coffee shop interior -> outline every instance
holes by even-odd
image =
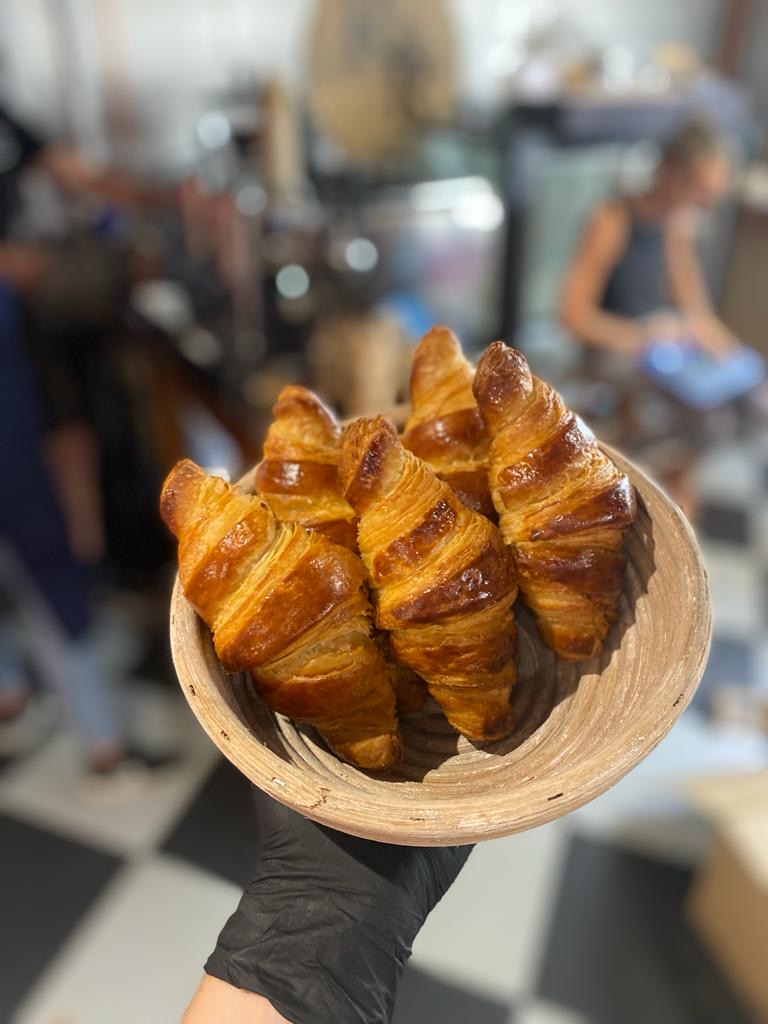
[[[161,484],[172,464],[185,455],[236,480],[259,460],[277,396],[288,383],[310,386],[343,418],[394,409],[407,398],[411,352],[433,323],[450,326],[472,360],[496,338],[516,346],[603,440],[636,461],[686,512],[701,547],[714,605],[711,654],[700,687],[672,733],[623,781],[585,807],[540,827],[479,845],[417,939],[397,993],[395,1024],[732,1024],[768,1018],[768,386],[768,3],[758,0],[284,0],[5,0],[0,6],[0,462],[0,1020],[9,1024],[164,1024],[180,1020],[219,932],[250,878],[257,849],[249,784],[204,735],[178,687],[168,644],[168,610],[177,552],[157,510]],[[684,225],[678,251],[668,239],[671,221]]]

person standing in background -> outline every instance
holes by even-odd
[[[91,568],[104,554],[104,531],[100,500],[98,438],[82,416],[57,417],[30,351],[28,304],[44,278],[50,260],[44,246],[12,238],[12,225],[17,206],[19,177],[31,165],[43,169],[66,193],[89,195],[120,205],[138,205],[161,198],[157,190],[139,185],[122,176],[90,168],[71,147],[47,143],[0,106],[0,431],[5,442],[0,446],[0,474],[5,484],[5,499],[0,505],[0,542],[13,575],[22,574],[14,598],[21,594],[33,631],[46,633],[33,647],[45,682],[57,690],[85,745],[87,766],[94,777],[110,776],[136,753],[127,747],[115,697],[88,636],[92,618]],[[0,651],[0,749],[31,700],[31,689],[20,663],[5,645]],[[45,376],[54,381],[60,375],[56,352],[48,352]],[[13,742],[7,742],[6,753],[13,753]]]
[[[666,456],[659,454],[653,468],[684,508],[692,509],[689,475],[709,430],[701,415],[668,397],[638,370],[638,361],[646,347],[655,342],[681,342],[693,344],[716,359],[726,358],[737,346],[736,340],[714,311],[697,252],[697,228],[701,215],[711,211],[728,192],[731,175],[729,161],[717,136],[703,123],[695,121],[684,126],[665,143],[653,179],[645,191],[611,197],[592,214],[573,255],[562,286],[559,314],[563,326],[585,346],[585,361],[589,378],[608,381],[620,395],[626,426],[618,443],[641,459],[659,439],[646,438],[641,406],[654,407],[653,416],[665,437],[675,439]]]

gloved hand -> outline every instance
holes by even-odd
[[[253,878],[205,966],[206,973],[237,987],[261,994],[293,1024],[388,1024],[392,1015],[398,979],[414,939],[431,910],[450,887],[473,847],[425,848],[403,847],[355,838],[307,820],[259,791],[255,791],[261,849]]]

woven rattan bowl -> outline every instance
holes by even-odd
[[[395,772],[379,775],[358,770],[329,753],[313,731],[271,712],[256,695],[246,676],[225,674],[215,655],[210,635],[176,585],[171,606],[171,638],[174,661],[183,692],[204,729],[229,760],[258,787],[302,814],[339,830],[369,838],[407,845],[452,845],[498,837],[546,823],[581,806],[615,784],[659,743],[690,701],[703,671],[710,641],[710,608],[706,577],[691,529],[675,505],[636,468],[610,451],[617,464],[630,475],[639,496],[639,516],[627,540],[628,572],[619,618],[599,659],[575,665],[559,661],[541,642],[528,614],[518,606],[520,679],[513,699],[518,725],[507,739],[479,748],[456,734],[433,703],[424,711],[401,720],[406,756]]]

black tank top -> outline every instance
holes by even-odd
[[[630,220],[629,231],[624,251],[611,273],[604,290],[601,306],[605,311],[632,318],[640,318],[657,311],[668,304],[666,292],[666,274],[663,226],[658,222],[638,219],[627,205],[626,209]]]

